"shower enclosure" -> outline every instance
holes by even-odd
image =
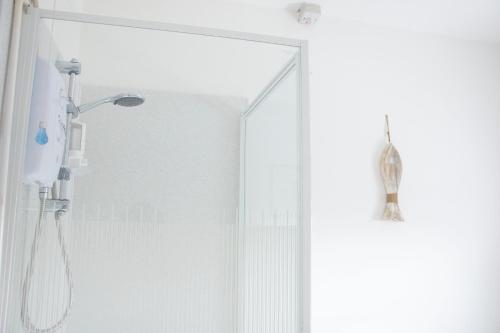
[[[78,146],[71,156],[70,208],[61,223],[68,250],[74,297],[68,318],[56,332],[148,332],[281,333],[309,332],[309,236],[307,46],[304,41],[170,24],[28,8],[23,18],[23,34],[18,73],[9,176],[6,218],[2,225],[0,292],[0,332],[29,332],[21,320],[23,278],[27,268],[39,206],[38,187],[23,180],[26,141],[32,139],[28,128],[36,60],[42,59],[52,64],[76,58],[81,64],[81,73],[76,77],[75,104],[80,105],[109,96],[133,92],[144,98],[144,103],[129,109],[108,103],[78,117],[76,124],[86,130],[86,134],[72,140],[71,147]],[[31,319],[38,330],[50,327],[67,308],[68,288],[53,214],[45,214],[33,275],[32,291],[27,299]]]

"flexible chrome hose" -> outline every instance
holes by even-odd
[[[68,296],[66,306],[60,318],[52,326],[45,328],[39,328],[32,322],[29,311],[29,298],[32,288],[32,283],[34,272],[34,266],[36,261],[36,257],[38,253],[39,242],[42,229],[42,223],[44,219],[47,197],[46,195],[40,198],[40,206],[37,224],[35,225],[34,237],[31,246],[30,258],[27,267],[22,289],[21,320],[26,331],[30,333],[52,333],[61,328],[68,316],[71,308],[73,295],[73,284],[71,274],[69,258],[67,253],[66,246],[61,223],[61,217],[64,212],[62,211],[56,211],[55,216],[55,222],[58,234],[58,240],[61,250],[61,255],[65,268],[66,281],[68,288]]]

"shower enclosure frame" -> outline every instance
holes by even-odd
[[[22,176],[25,136],[29,114],[30,98],[34,72],[39,20],[44,19],[143,29],[231,39],[295,47],[299,50],[296,55],[277,75],[242,115],[242,122],[292,68],[296,68],[298,77],[297,83],[298,127],[299,138],[298,143],[298,213],[301,229],[300,258],[301,278],[300,307],[300,332],[310,333],[310,227],[310,165],[309,100],[308,42],[305,40],[293,39],[241,32],[160,22],[148,21],[41,9],[32,7],[24,7],[21,41],[17,74],[15,106],[17,111],[11,129],[11,152],[8,160],[0,162],[2,168],[8,168],[9,172],[7,187],[7,192],[1,194],[6,196],[5,217],[0,226],[0,255],[0,331],[4,332],[9,301],[9,283],[11,279],[13,258],[14,224],[16,220],[16,209],[19,197]],[[242,133],[242,143],[244,143],[244,133]],[[244,207],[240,207],[240,211],[244,211]]]

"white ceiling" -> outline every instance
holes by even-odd
[[[327,17],[360,21],[373,24],[424,32],[429,32],[473,40],[500,43],[500,0],[309,0],[308,2],[316,3],[322,5],[322,16]],[[261,6],[286,9],[297,7],[300,2],[287,0],[230,0],[228,1],[241,2]]]

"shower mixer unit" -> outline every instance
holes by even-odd
[[[67,192],[68,182],[70,178],[69,157],[70,144],[72,140],[72,123],[75,115],[72,109],[74,94],[75,78],[81,71],[81,64],[74,59],[68,62],[56,61],[56,66],[52,65],[47,61],[38,57],[36,64],[30,113],[30,118],[24,170],[24,182],[29,183],[36,183],[39,187],[40,199],[46,199],[46,210],[60,210],[64,212],[68,209],[69,197]],[[69,75],[68,91],[66,98],[65,84],[61,74]],[[83,125],[80,137],[84,143],[85,134]],[[59,192],[56,184],[59,180]],[[51,191],[51,199],[49,199],[49,191]]]
[[[47,208],[54,207],[67,207],[69,203],[69,191],[72,169],[86,166],[88,161],[84,158],[86,129],[86,125],[78,120],[80,114],[107,103],[125,107],[137,106],[143,103],[145,99],[139,94],[123,93],[113,96],[106,97],[92,102],[77,106],[75,102],[75,86],[76,76],[81,73],[81,64],[75,59],[68,61],[56,61],[55,66],[39,58],[36,66],[30,117],[29,134],[25,163],[25,183],[37,183],[40,188],[40,198],[45,197],[47,201]],[[61,74],[68,75],[68,88],[66,94],[64,90],[65,85]],[[50,191],[53,197],[47,200]]]
[[[81,64],[75,59],[68,61],[58,61],[53,65],[39,57],[36,62],[35,74],[32,95],[24,171],[24,182],[30,184],[36,183],[39,187],[40,206],[29,258],[22,286],[21,313],[21,321],[26,331],[30,333],[53,333],[60,329],[68,317],[71,308],[73,296],[73,285],[69,261],[62,227],[61,218],[69,210],[70,202],[69,188],[71,179],[72,169],[86,165],[86,161],[83,157],[85,145],[85,124],[77,120],[80,114],[93,109],[105,103],[128,107],[136,106],[144,103],[144,98],[137,94],[119,94],[114,96],[102,98],[96,101],[78,106],[74,102],[76,76],[81,73]],[[34,268],[38,252],[43,220],[47,212],[53,212],[57,229],[60,248],[68,288],[66,305],[58,320],[48,327],[41,328],[34,324],[30,316],[29,301],[33,284]],[[65,84],[61,74],[69,75],[67,94],[65,94]]]

